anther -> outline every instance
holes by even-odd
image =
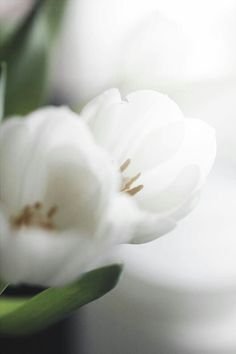
[[[19,228],[23,226],[38,226],[45,229],[50,230],[56,229],[55,228],[53,221],[52,223],[52,218],[53,218],[58,209],[56,206],[51,207],[45,214],[42,209],[43,207],[42,203],[38,202],[37,202],[32,205],[28,205],[24,207],[22,211],[18,216],[11,218],[12,225],[17,228]]]
[[[131,188],[131,187],[135,181],[136,181],[140,178],[141,174],[142,173],[139,173],[133,177],[129,178],[130,177],[123,177],[123,184],[121,189],[121,193],[122,192],[129,194],[131,196],[133,196],[142,190],[144,187],[143,185],[139,185],[135,187]],[[120,172],[122,173],[127,169],[131,162],[131,159],[127,159],[120,167]]]
[[[133,196],[139,192],[144,188],[144,185],[140,185],[138,186],[126,191],[126,193],[127,193],[131,196]]]
[[[128,181],[124,186],[122,190],[123,191],[124,191],[130,188],[133,183],[137,180],[138,180],[141,175],[141,173],[138,173],[137,175],[129,179]]]
[[[127,159],[120,167],[120,172],[123,172],[127,169],[131,162],[131,159]]]

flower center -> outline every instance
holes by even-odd
[[[53,217],[54,217],[56,213],[58,208],[54,206],[45,211],[43,210],[43,206],[41,202],[36,202],[35,204],[24,207],[20,214],[12,218],[11,221],[12,225],[17,229],[22,227],[23,226],[35,226],[48,230],[53,230],[55,229],[55,225],[53,221]]]
[[[139,179],[141,175],[141,173],[138,173],[138,174],[130,178],[131,177],[124,177],[123,175],[123,181],[121,189],[121,193],[122,192],[129,194],[130,196],[134,196],[144,188],[144,185],[141,184],[134,187],[133,188],[133,183]],[[122,175],[124,171],[126,171],[129,166],[131,162],[131,159],[127,159],[120,167],[120,171]]]

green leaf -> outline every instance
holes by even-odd
[[[11,36],[9,41],[0,46],[0,62],[3,61],[7,63],[8,71],[8,78],[6,90],[6,105],[5,107],[6,115],[25,114],[35,109],[40,106],[44,98],[48,73],[49,60],[52,52],[52,45],[59,28],[66,0],[42,0],[37,2],[32,10],[15,33]]]
[[[72,285],[62,288],[51,288],[44,291],[29,300],[24,299],[0,298],[0,333],[7,335],[25,335],[42,329],[54,323],[72,311],[99,298],[114,288],[117,283],[123,267],[117,264],[105,267],[94,270],[87,273]]]
[[[17,298],[8,298],[3,296],[3,297],[0,298],[0,311],[1,313],[0,318],[14,311],[28,301],[27,299]],[[2,319],[1,320],[2,322]]]
[[[1,63],[0,66],[0,122],[2,121],[4,114],[5,96],[6,77],[6,65],[5,63]]]

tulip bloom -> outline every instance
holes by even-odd
[[[175,226],[176,222],[190,211],[195,204],[200,189],[212,165],[215,155],[215,140],[213,130],[206,124],[197,120],[185,119],[175,103],[165,96],[154,91],[141,91],[132,93],[122,100],[118,91],[114,89],[108,91],[91,101],[82,111],[80,117],[66,108],[43,108],[24,118],[13,118],[3,123],[0,129],[0,278],[6,282],[39,284],[47,286],[61,286],[74,280],[83,272],[95,264],[100,257],[116,244],[125,243],[140,243],[152,240],[170,231]]]
[[[171,218],[176,221],[186,215],[192,209],[199,194],[200,189],[208,174],[214,160],[216,148],[214,130],[202,120],[185,118],[175,103],[166,96],[155,91],[136,91],[122,99],[118,90],[111,89],[95,98],[82,110],[81,114],[86,120],[90,127],[97,143],[107,150],[119,166],[124,161],[128,161],[124,169],[125,185],[131,183],[132,187],[138,182],[140,192],[134,194],[135,201],[139,207],[147,212]]]

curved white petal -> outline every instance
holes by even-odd
[[[199,187],[200,179],[200,170],[198,166],[194,165],[188,165],[180,171],[180,172],[174,180],[167,187],[162,190],[156,191],[149,188],[147,192],[144,191],[145,187],[144,185],[143,193],[139,193],[136,198],[138,204],[142,209],[157,213],[161,215],[171,215],[176,212],[177,209],[180,208]]]
[[[165,163],[169,160],[170,162],[174,158],[176,154],[181,147],[184,138],[185,132],[185,124],[183,120],[175,122],[164,124],[156,128],[152,129],[145,134],[140,135],[140,140],[136,139],[136,144],[130,144],[130,148],[128,149],[127,154],[132,162],[129,167],[128,172],[130,174],[136,174],[138,170],[143,174],[148,171],[156,168],[163,163]]]
[[[214,162],[216,151],[216,146],[214,130],[205,123],[199,120],[191,119],[185,119],[185,132],[183,141],[180,147],[172,158],[153,169],[148,171],[142,175],[141,182],[144,186],[142,193],[138,193],[135,197],[141,207],[153,211],[164,213],[170,212],[178,206],[183,204],[189,196],[200,188],[204,182]]]
[[[56,233],[46,231],[41,229],[27,228],[23,228],[19,230],[13,230],[10,225],[7,217],[0,213],[0,278],[10,283],[15,284],[23,282],[36,284],[47,285],[47,279],[55,272],[67,253],[72,250],[77,241],[75,236],[73,240],[70,236],[61,237]]]
[[[0,200],[8,206],[13,211],[18,210],[21,197],[23,181],[25,176],[25,172],[31,155],[32,138],[28,132],[24,123],[19,119],[15,118],[8,120],[6,124],[2,124],[0,131]]]
[[[186,131],[182,151],[185,152],[186,161],[191,162],[200,166],[203,180],[208,175],[211,169],[215,159],[216,153],[216,145],[215,130],[209,125],[203,121],[196,119],[186,119]]]
[[[121,163],[126,159],[131,145],[136,146],[141,139],[154,129],[159,127],[163,124],[174,122],[182,121],[184,118],[177,105],[165,95],[154,91],[138,91],[130,94],[118,102],[118,92],[113,89],[103,94],[90,103],[88,107],[81,111],[81,117],[85,116],[96,140],[96,142],[111,152],[116,159]],[[111,102],[110,96],[113,96],[113,102]],[[109,97],[106,105],[106,97]],[[93,101],[95,107],[92,109]],[[88,109],[90,113],[88,120]],[[97,112],[93,115],[91,114]]]
[[[176,226],[174,219],[163,217],[159,217],[158,215],[140,210],[132,199],[127,196],[121,194],[112,200],[112,203],[109,209],[109,213],[107,217],[105,228],[102,232],[107,235],[111,243],[142,243],[151,241],[171,231]]]
[[[0,278],[12,284],[26,283],[47,286],[59,286],[67,284],[77,278],[83,271],[86,263],[87,265],[93,261],[93,257],[90,253],[90,249],[95,246],[93,242],[78,233],[60,232],[49,232],[45,230],[36,228],[25,228],[15,231],[11,229],[5,218],[1,214],[0,233]],[[69,263],[71,258],[75,254],[75,250],[77,255],[77,267],[71,272],[65,274],[64,267]],[[54,280],[58,276],[63,277],[63,281],[59,282]]]
[[[107,254],[114,245],[110,243],[107,239],[97,240],[99,239],[92,239],[82,237],[78,239],[74,248],[60,264],[57,270],[50,279],[48,283],[52,286],[61,286],[70,282],[76,279],[84,272],[92,269],[96,267],[104,256],[108,255]]]
[[[118,187],[115,170],[105,154],[100,151],[95,149],[90,157],[86,154],[81,153],[81,151],[74,146],[63,146],[53,150],[48,157],[47,177],[43,199],[47,208],[54,206],[59,207],[54,218],[57,227],[64,230],[73,229],[79,230],[89,237],[95,232],[102,216],[108,207],[110,199]]]
[[[81,112],[82,117],[86,119],[87,123],[91,123],[91,126],[94,122],[93,121],[94,116],[98,114],[104,109],[109,106],[115,103],[120,103],[121,101],[121,96],[119,90],[115,88],[106,91],[98,96],[97,96],[87,103],[83,108]]]

